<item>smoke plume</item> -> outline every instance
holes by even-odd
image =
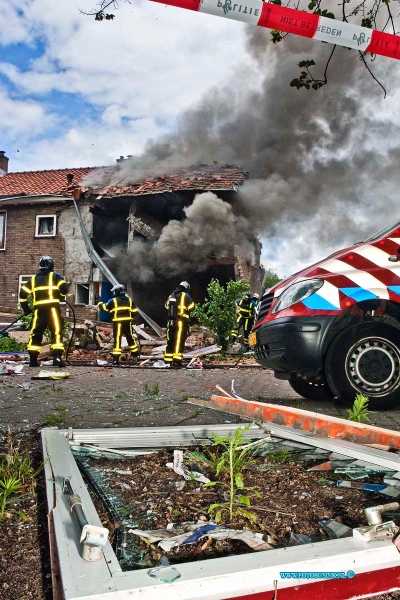
[[[193,262],[203,269],[211,252],[222,257],[228,242],[237,239],[246,244],[250,235],[260,235],[268,252],[267,263],[278,264],[277,252],[288,258],[287,276],[293,271],[292,264],[308,263],[319,254],[321,258],[335,248],[361,240],[396,219],[397,192],[400,182],[399,159],[400,155],[399,126],[388,113],[396,98],[383,101],[382,90],[370,76],[356,51],[336,47],[328,72],[328,84],[318,91],[298,90],[288,85],[299,73],[298,62],[312,57],[317,64],[315,75],[321,77],[333,46],[292,36],[275,46],[271,45],[269,32],[248,26],[247,31],[247,48],[252,61],[224,87],[212,90],[194,107],[181,115],[175,133],[148,143],[143,155],[133,157],[123,164],[123,182],[136,180],[151,167],[152,174],[166,172],[189,164],[218,162],[236,164],[249,171],[250,179],[241,188],[232,206],[210,194],[200,194],[186,212],[186,221],[172,221],[167,225],[154,249],[145,251],[148,273],[161,268],[172,274],[192,268]],[[377,78],[389,85],[400,74],[397,61],[380,58],[371,64]],[[135,244],[130,259],[136,264],[141,251],[140,245]]]
[[[233,244],[240,244],[248,260],[253,260],[254,247],[249,241],[250,234],[249,223],[245,218],[234,214],[232,206],[210,191],[201,194],[197,194],[192,204],[184,210],[186,218],[182,221],[172,220],[163,228],[160,238],[153,244],[137,239],[130,245],[127,256],[119,270],[120,275],[124,278],[132,278],[132,272],[135,281],[144,282],[150,281],[157,275],[168,277],[191,271],[198,272],[205,271],[209,264],[210,256],[217,258],[232,257]]]

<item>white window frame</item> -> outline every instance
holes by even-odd
[[[20,276],[19,274],[18,285],[18,299],[20,293],[21,287],[23,284],[28,283],[34,274],[27,275],[23,274],[21,274]]]
[[[39,238],[46,237],[55,237],[56,235],[57,215],[55,214],[40,214],[35,216],[36,217],[35,237],[41,237]],[[54,222],[53,233],[49,234],[44,234],[39,232],[40,219],[44,219],[42,218],[53,218]]]
[[[3,244],[4,245],[0,246],[0,251],[5,251],[6,249],[6,242],[7,222],[7,211],[0,211],[0,216],[4,216],[4,220],[3,233],[4,237],[3,238]]]

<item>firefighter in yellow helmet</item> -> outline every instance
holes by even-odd
[[[128,343],[131,356],[135,358],[139,357],[140,351],[138,343],[133,333],[132,326],[132,322],[134,317],[138,311],[137,307],[127,293],[124,285],[118,284],[112,288],[113,297],[106,304],[97,298],[97,304],[101,309],[110,313],[113,324],[113,328],[114,346],[112,351],[113,365],[118,365],[120,357],[122,353],[121,341],[123,334],[126,338]]]
[[[190,286],[188,282],[184,281],[171,293],[165,305],[168,312],[167,331],[167,346],[164,355],[164,362],[173,367],[181,367],[182,363],[184,346],[189,330],[189,322],[190,314],[195,305],[189,294]]]
[[[237,315],[236,322],[231,333],[231,341],[234,342],[238,336],[240,328],[243,327],[243,340],[246,351],[249,349],[249,335],[253,327],[256,307],[253,301],[251,292],[247,291],[242,298],[236,299]]]
[[[62,275],[54,270],[54,260],[48,256],[43,256],[39,262],[39,271],[25,284],[21,286],[19,299],[24,315],[32,314],[32,310],[27,302],[30,295],[33,307],[33,315],[31,325],[31,333],[27,348],[29,354],[31,367],[39,367],[38,358],[44,333],[47,327],[51,335],[51,348],[53,356],[53,367],[63,367],[62,355],[64,350],[62,339],[62,319],[60,311],[60,301],[64,299],[68,291],[68,286]]]

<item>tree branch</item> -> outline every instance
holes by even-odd
[[[378,84],[382,89],[384,93],[384,98],[386,98],[387,93],[385,88],[380,82],[374,75],[368,65],[365,59],[364,53],[363,53],[360,51],[359,53],[362,60],[366,68],[367,69],[371,76]]]

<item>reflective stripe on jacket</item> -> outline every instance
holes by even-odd
[[[19,299],[22,306],[31,294],[33,307],[39,307],[43,305],[55,305],[60,303],[60,300],[64,300],[65,297],[68,291],[68,286],[62,275],[56,272],[51,271],[49,272],[40,272],[31,277],[30,281],[21,286]]]
[[[123,321],[132,320],[135,314],[138,310],[136,306],[130,297],[126,295],[120,296],[110,299],[106,304],[103,302],[99,302],[98,305],[101,309],[110,313],[113,322],[118,322]]]
[[[169,297],[164,307],[168,310],[169,308],[170,300],[176,298],[177,306],[176,304],[177,316],[179,318],[189,319],[191,310],[195,307],[195,304],[189,295],[185,292],[179,292],[177,293],[173,292]]]
[[[243,298],[241,298],[235,301],[238,308],[238,313],[240,317],[245,318],[253,318],[255,315],[255,307],[251,299]]]

